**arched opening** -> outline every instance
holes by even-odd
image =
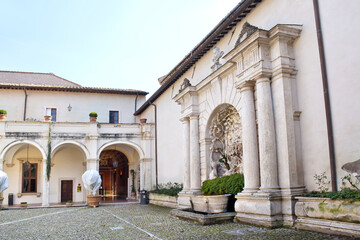
[[[84,187],[83,189],[82,175],[86,170],[86,160],[87,150],[83,146],[78,143],[74,141],[65,141],[55,146],[52,155],[52,164],[50,178],[50,202],[55,203],[65,203],[70,200],[77,203],[86,202],[86,193]]]
[[[126,142],[118,141],[110,142],[99,149],[99,172],[102,178],[102,185],[99,191],[103,201],[112,201],[128,199],[135,199],[140,188],[140,157],[142,153],[141,149],[135,145]]]
[[[119,151],[115,150],[106,150],[100,153],[99,172],[102,179],[102,184],[100,188],[100,193],[105,200],[110,199],[115,199],[113,200],[122,199],[126,199],[128,190],[129,167],[129,163],[128,159],[125,154]]]
[[[14,193],[13,204],[20,204],[20,202],[37,203],[41,203],[42,201],[41,197],[43,178],[43,166],[44,152],[38,144],[34,142],[25,140],[27,141],[18,141],[8,145],[4,150],[2,154],[4,161],[3,170],[8,174],[9,180],[9,188],[4,191],[2,195],[7,200],[9,193]],[[3,203],[6,205],[7,201]]]
[[[240,116],[237,110],[231,104],[222,104],[216,108],[208,120],[207,129],[207,136],[211,141],[209,147],[209,153],[208,160],[210,164],[210,171],[209,178],[211,179],[235,173],[243,173],[242,164],[242,136],[241,138],[242,128]]]

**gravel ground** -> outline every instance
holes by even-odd
[[[174,218],[170,216],[170,209],[151,205],[127,204],[107,206],[101,206],[98,208],[74,207],[68,208],[50,208],[18,210],[6,210],[0,211],[0,239],[287,239],[349,239],[351,238],[340,237],[317,233],[284,228],[272,229],[273,230],[230,222],[221,224],[206,226],[201,226]]]

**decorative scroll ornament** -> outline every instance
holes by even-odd
[[[252,34],[258,30],[258,28],[252,25],[247,22],[245,22],[243,26],[239,36],[235,44],[235,48],[237,46],[248,37]]]
[[[212,121],[210,129],[210,134],[212,141],[210,148],[211,166],[210,179],[223,176],[228,175],[235,173],[242,173],[242,144],[241,133],[242,129],[239,115],[235,108],[231,106],[226,107],[222,109],[221,108]]]

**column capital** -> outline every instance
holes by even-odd
[[[236,84],[236,88],[240,90],[240,92],[246,91],[253,90],[253,89],[255,85],[255,81],[253,80],[243,80],[245,81],[237,82]]]
[[[256,80],[255,78],[256,82],[257,85],[261,83],[268,83],[266,82],[270,83],[270,78],[267,76],[262,76],[258,77]]]
[[[87,162],[99,162],[100,160],[101,159],[91,158],[93,159],[89,158],[88,157]]]
[[[185,123],[189,122],[189,117],[181,117],[179,120],[183,123]]]
[[[192,119],[198,119],[200,114],[198,113],[190,113],[188,117],[189,117],[190,121]]]
[[[141,158],[140,161],[140,163],[149,162],[153,161],[152,160],[152,158]]]

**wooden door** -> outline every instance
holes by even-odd
[[[73,201],[73,181],[71,180],[62,180],[61,183],[61,202],[67,202],[69,200]]]

